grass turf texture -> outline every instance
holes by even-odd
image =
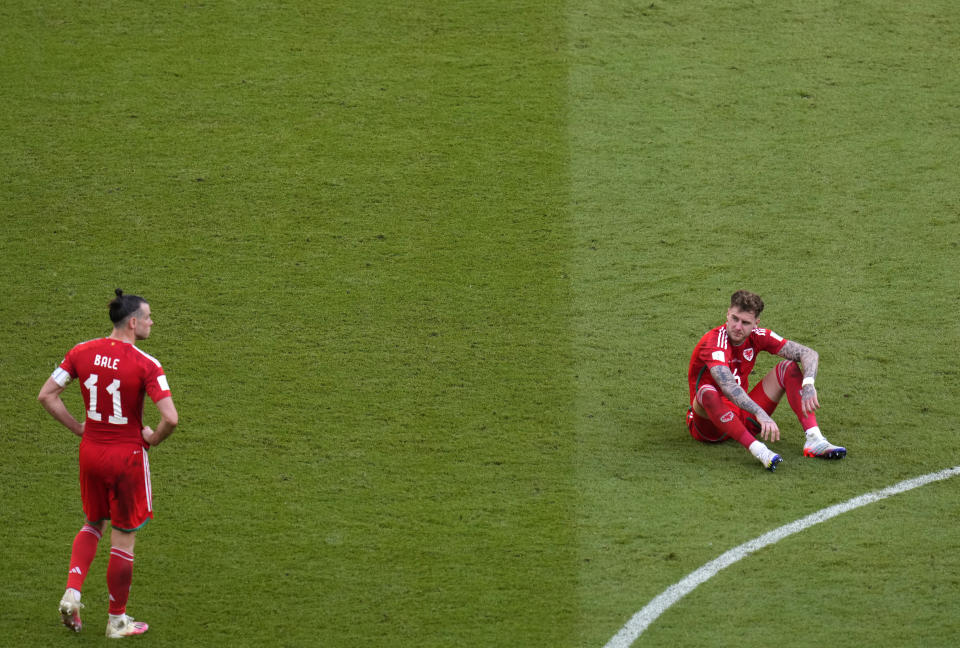
[[[79,516],[74,442],[32,399],[68,346],[105,331],[105,303],[117,285],[150,298],[158,324],[143,348],[164,361],[184,425],[151,455],[158,517],[139,537],[130,612],[154,624],[146,640],[155,645],[601,646],[647,600],[726,549],[832,503],[958,462],[954,406],[960,376],[949,353],[958,343],[957,86],[941,66],[958,47],[957,8],[949,3],[568,3],[414,3],[399,7],[289,3],[4,5],[1,49],[8,106],[0,117],[3,205],[0,385],[0,478],[7,585],[0,596],[2,634],[22,646],[99,642],[106,605],[103,550],[85,589],[87,631],[78,639],[57,626],[54,610]],[[766,645],[772,633],[805,645],[937,645],[953,636],[957,539],[943,520],[955,519],[957,485],[950,480],[880,503],[794,536],[722,573],[651,626],[640,645]],[[801,460],[797,424],[780,411],[785,465],[770,476],[738,447],[695,445],[682,430],[687,354],[700,333],[720,322],[728,295],[737,286],[758,290],[769,304],[762,323],[821,351],[822,427],[852,454],[840,464]],[[810,621],[846,618],[846,632],[826,635]],[[75,384],[67,400],[81,410]]]

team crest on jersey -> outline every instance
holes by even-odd
[[[728,423],[733,420],[734,416],[735,416],[733,412],[729,411],[725,413],[720,417],[720,421],[723,423]]]
[[[751,362],[754,358],[754,348],[746,348],[742,354],[744,359]]]

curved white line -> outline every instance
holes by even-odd
[[[732,549],[704,565],[664,591],[633,616],[621,630],[606,644],[605,648],[628,648],[646,629],[655,620],[675,603],[722,570],[752,553],[795,533],[849,511],[939,480],[944,480],[960,474],[960,465],[952,468],[906,480],[892,486],[856,497],[843,503],[831,506],[769,532]]]

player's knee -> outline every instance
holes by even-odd
[[[132,531],[125,531],[115,528],[113,528],[111,532],[111,545],[122,550],[132,554],[135,546],[136,533]]]
[[[795,361],[789,360],[784,360],[777,365],[776,370],[776,374],[778,382],[781,388],[786,389],[786,383],[789,378],[803,377],[799,366]]]
[[[719,398],[719,394],[716,389],[711,386],[703,386],[698,391],[696,395],[696,400],[700,405],[705,407],[712,403],[715,403]]]

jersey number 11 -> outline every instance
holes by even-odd
[[[106,389],[107,393],[112,396],[113,408],[113,415],[108,417],[108,422],[112,424],[123,425],[127,423],[128,419],[123,416],[120,391],[120,383],[119,379],[114,379]],[[97,421],[103,420],[101,414],[97,411],[98,395],[97,386],[98,374],[91,374],[84,383],[89,393],[89,408],[86,415],[92,420]]]

